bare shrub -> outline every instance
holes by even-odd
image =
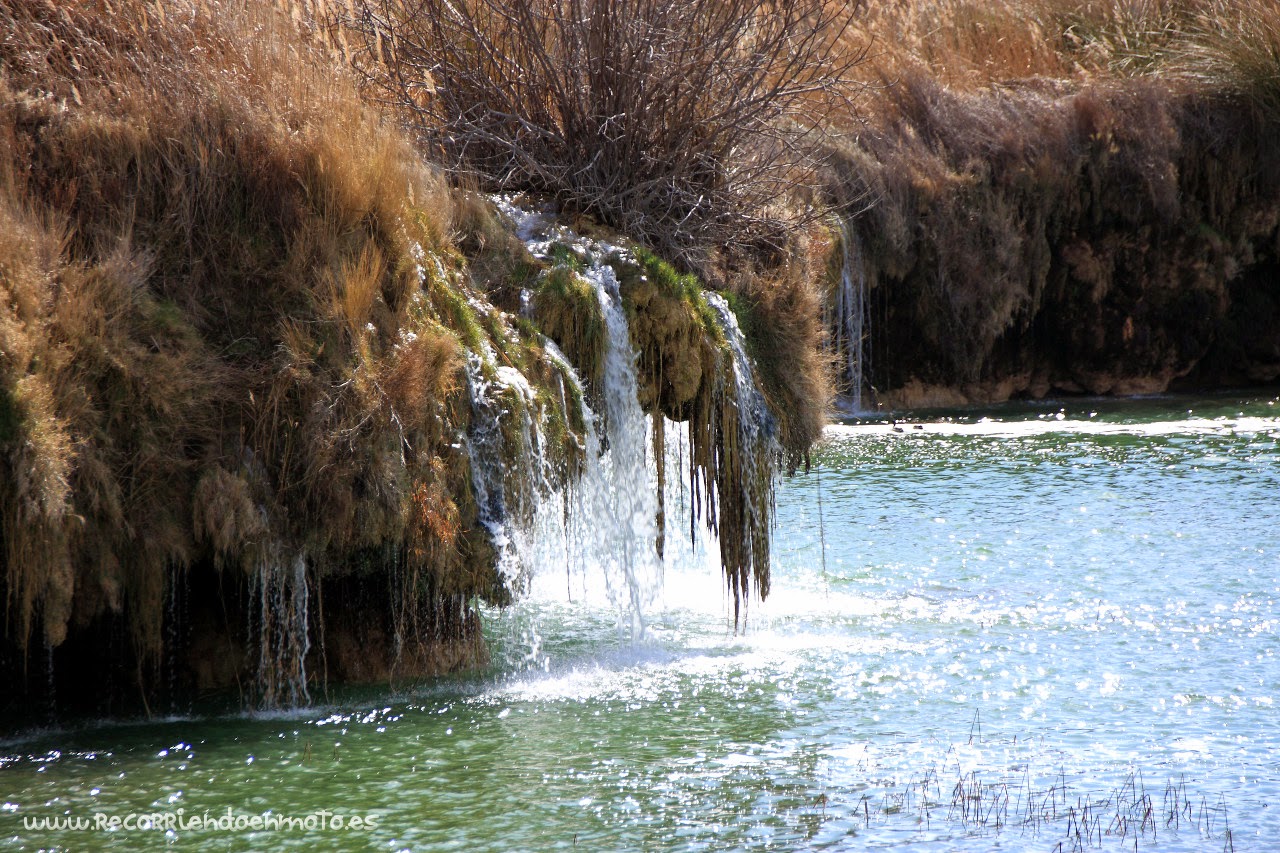
[[[795,189],[812,163],[807,138],[852,90],[848,73],[863,57],[843,40],[858,5],[811,0],[783,3],[733,0],[363,0],[349,26],[365,36],[362,66],[390,101],[408,113],[426,142],[438,149],[456,169],[478,173],[490,188],[547,192],[565,206],[597,217],[688,263],[709,247],[733,243],[776,249],[787,241],[782,223],[797,214]]]

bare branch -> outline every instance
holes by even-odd
[[[759,0],[362,0],[348,26],[364,36],[365,54],[357,64],[416,124],[419,135],[455,169],[480,176],[492,189],[538,191],[626,230],[694,267],[715,247],[731,244],[780,247],[786,231],[782,210],[793,220],[807,216],[796,187],[810,185],[816,147],[806,143],[836,107],[847,107],[851,70],[864,57],[838,50],[858,5],[807,0],[782,3]]]

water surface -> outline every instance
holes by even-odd
[[[713,556],[701,553],[670,566],[644,642],[635,643],[590,571],[541,576],[529,601],[486,618],[495,646],[495,668],[484,675],[415,688],[354,692],[300,713],[80,725],[0,744],[0,839],[17,849],[370,849],[393,850],[628,849],[1037,850],[1264,850],[1280,840],[1280,729],[1277,621],[1280,616],[1280,404],[1273,398],[1227,397],[1015,406],[834,426],[811,474],[786,481],[779,492],[773,596],[750,611],[747,630],[735,634]],[[24,831],[22,818],[160,813],[181,815],[371,816],[376,826],[349,830]]]

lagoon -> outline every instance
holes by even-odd
[[[773,594],[750,607],[745,628],[735,631],[715,556],[703,550],[670,561],[640,640],[590,567],[535,576],[531,594],[508,610],[485,613],[495,661],[486,672],[436,682],[340,692],[312,709],[266,714],[209,714],[188,707],[151,722],[67,722],[0,743],[0,842],[17,849],[680,850],[1072,850],[1261,850],[1280,840],[1280,639],[1280,400],[1262,394],[1113,401],[1079,399],[848,422],[831,427],[811,471],[782,481],[777,498]],[[23,818],[176,813],[191,816],[373,817],[374,826],[342,829],[23,830]]]

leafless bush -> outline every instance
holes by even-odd
[[[365,37],[361,65],[392,103],[408,112],[424,137],[458,169],[477,173],[494,189],[545,191],[566,206],[595,216],[690,262],[709,246],[734,243],[776,248],[785,236],[779,225],[801,213],[795,191],[813,166],[807,138],[850,90],[846,77],[862,57],[842,40],[858,5],[811,0],[769,4],[760,0],[363,0],[349,26]]]

